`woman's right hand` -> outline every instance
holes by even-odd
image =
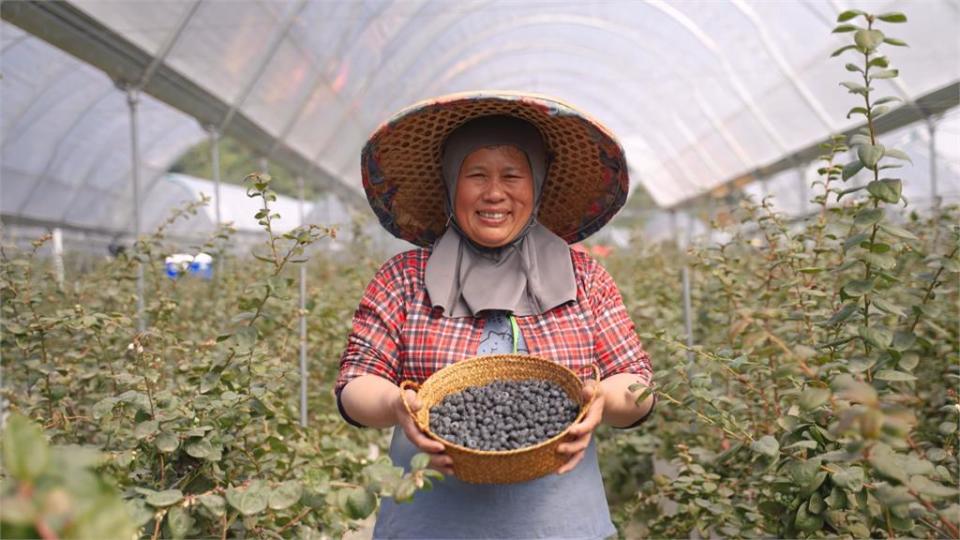
[[[419,410],[422,405],[415,392],[411,390],[399,389],[395,402],[394,409],[398,425],[404,432],[407,438],[419,449],[430,456],[430,467],[448,475],[453,475],[453,465],[452,458],[444,453],[444,445],[424,434],[409,413],[401,400],[405,399],[411,411],[415,412]]]

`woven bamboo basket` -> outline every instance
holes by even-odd
[[[568,432],[569,428],[549,439],[532,446],[506,451],[481,451],[452,443],[440,437],[430,430],[429,417],[430,409],[448,395],[473,386],[481,386],[497,380],[546,380],[558,384],[572,400],[580,405],[580,411],[573,423],[580,422],[590,403],[584,403],[582,395],[583,383],[579,376],[565,366],[535,356],[507,354],[482,356],[461,361],[437,371],[421,385],[411,381],[402,381],[401,390],[415,390],[422,406],[415,414],[403,399],[404,405],[422,431],[445,446],[445,453],[452,457],[455,476],[465,482],[479,484],[502,484],[529,481],[554,472],[568,460],[569,456],[558,454],[556,449]],[[594,364],[593,370],[598,383],[600,378],[599,370]]]

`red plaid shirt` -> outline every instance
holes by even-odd
[[[368,286],[353,319],[353,327],[340,361],[340,370],[335,389],[337,395],[350,380],[363,374],[375,374],[398,384],[405,379],[420,383],[445,366],[476,355],[485,319],[472,317],[452,318],[443,317],[439,308],[433,309],[427,295],[424,276],[430,250],[416,249],[395,256],[382,266]],[[615,283],[603,267],[584,253],[571,250],[577,289],[577,300],[558,307],[538,316],[520,316],[516,319],[530,354],[553,360],[585,376],[591,372],[590,365],[597,364],[603,378],[620,373],[636,373],[648,383],[653,376],[649,358],[638,338]]]

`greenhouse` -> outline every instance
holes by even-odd
[[[0,3],[0,427],[2,434],[0,538],[365,538],[373,537],[862,538],[960,538],[960,3],[956,0],[466,0],[10,0]],[[477,382],[485,354],[502,359],[527,392],[571,400],[573,415],[554,435],[508,451],[471,445],[478,436],[440,430],[453,372]],[[515,163],[517,151],[527,191],[498,174],[474,203],[467,163]],[[481,400],[485,387],[460,386],[465,400]],[[566,447],[574,457],[562,464],[546,453]],[[414,388],[423,408],[409,409]]]

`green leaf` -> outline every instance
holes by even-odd
[[[43,473],[47,466],[49,459],[49,447],[40,427],[21,414],[12,413],[7,420],[5,429],[2,436],[3,448],[3,468],[13,477],[23,482],[31,482]]]
[[[812,459],[805,461],[794,461],[784,468],[786,472],[800,491],[801,496],[807,496],[817,490],[828,475],[824,472],[820,471],[820,461],[817,459]]]
[[[887,96],[873,101],[874,105],[878,105],[893,102],[900,102],[903,100],[899,98],[891,96]],[[892,150],[888,149],[887,151],[888,153]],[[876,60],[883,57],[878,57]]]
[[[898,364],[901,369],[905,371],[913,371],[919,363],[920,357],[917,353],[912,352],[908,352],[903,354]],[[894,347],[898,346],[897,345],[895,337]]]
[[[856,160],[858,161],[851,162],[843,166],[841,178],[845,181],[851,178],[864,168],[862,161]]]
[[[202,495],[197,500],[212,514],[216,517],[221,517],[225,514],[226,508],[226,502],[224,498],[218,495],[210,493]]]
[[[908,480],[907,476],[897,457],[889,447],[883,444],[877,444],[870,453],[868,461],[875,472],[884,478],[902,484],[906,484]]]
[[[374,495],[365,489],[361,488],[351,488],[344,491],[343,503],[341,507],[348,517],[352,519],[364,519],[370,515],[374,510],[376,506],[376,499]]]
[[[858,83],[847,81],[845,81],[838,83],[848,89],[848,92],[853,94],[866,95],[870,89],[869,88]]]
[[[854,72],[863,73],[863,69],[858,66],[852,63],[848,63],[844,66],[847,71]],[[865,113],[866,109],[864,109]],[[848,117],[849,119],[849,115],[848,113]]]
[[[175,451],[179,445],[179,440],[177,436],[173,434],[164,432],[157,436],[155,443],[158,450],[165,453],[169,453]]]
[[[183,494],[178,488],[152,493],[146,497],[146,503],[155,507],[165,507],[173,505],[179,502],[183,499]]]
[[[847,24],[842,24],[835,27],[832,31],[832,33],[841,33],[852,32],[861,28],[855,25]]]
[[[838,15],[837,22],[844,22],[852,19],[860,15],[864,15],[865,13],[859,10],[845,10]]]
[[[883,157],[885,148],[881,145],[876,145],[865,144],[858,146],[857,151],[859,160],[863,163],[864,167],[871,169],[875,168],[879,160]]]
[[[893,337],[891,331],[878,327],[858,327],[858,333],[863,340],[873,346],[881,349],[885,349],[891,345]]]
[[[879,253],[869,252],[862,255],[863,260],[871,265],[872,267],[884,270],[889,270],[896,267],[897,262],[891,253]]]
[[[878,199],[890,203],[895,203],[899,201],[901,196],[902,186],[900,179],[881,179],[883,180],[873,181],[868,184],[867,189],[869,193]]]
[[[194,520],[190,515],[188,509],[182,506],[176,506],[169,509],[166,516],[166,523],[169,536],[175,539],[181,539],[185,538],[194,524]]]
[[[894,370],[886,369],[887,370],[882,370],[874,374],[874,379],[888,381],[900,382],[907,381],[915,381],[917,378],[912,374]]]
[[[766,435],[761,438],[752,442],[751,445],[751,449],[755,452],[775,459],[779,454],[780,447],[778,441],[773,437],[769,435]]]
[[[837,468],[831,475],[833,484],[845,490],[855,493],[860,491],[863,487],[865,479],[863,469],[856,466],[845,468],[830,465]]]
[[[869,52],[874,50],[878,45],[884,41],[884,34],[878,30],[861,29],[855,32],[854,37],[854,41],[858,47]]]
[[[150,421],[141,422],[137,424],[134,430],[134,436],[138,439],[144,439],[156,433],[159,428],[159,423],[155,420],[148,420]]]
[[[870,80],[883,79],[889,79],[896,78],[899,73],[897,69],[884,69],[886,70],[881,70],[870,73]]]
[[[850,109],[845,117],[849,119],[853,114],[858,114],[862,115],[866,117],[868,114],[868,110],[864,107],[858,106]]]
[[[820,444],[816,441],[804,439],[788,445],[783,448],[785,450],[798,448],[809,449],[816,449]]]
[[[820,516],[813,514],[808,511],[808,503],[805,502],[799,506],[796,514],[795,525],[798,530],[804,533],[811,533],[823,527],[823,520]]]
[[[244,352],[248,352],[252,350],[256,344],[258,336],[256,327],[246,326],[238,330],[234,335],[239,351]]]
[[[862,226],[870,226],[879,222],[884,216],[884,210],[881,208],[865,208],[856,213],[854,220],[855,224]]]
[[[873,280],[852,280],[843,285],[843,291],[847,296],[856,298],[864,295],[872,290],[873,286]]]
[[[401,503],[410,502],[415,494],[417,489],[414,481],[410,478],[404,478],[397,486],[393,496],[394,500]]]
[[[856,49],[856,45],[847,45],[842,47],[841,47],[834,51],[834,52],[829,56],[834,57],[838,56],[847,50]]]
[[[916,491],[931,498],[955,498],[960,492],[956,487],[943,485],[933,481],[925,476],[917,475],[909,478],[909,486]]]
[[[883,56],[877,56],[869,61],[867,65],[870,67],[875,67],[886,68],[889,66],[889,62],[887,58]],[[874,105],[882,103],[879,99],[878,101],[874,101]]]
[[[268,504],[270,508],[276,510],[281,510],[289,507],[299,502],[303,492],[302,484],[298,481],[286,481],[273,488],[270,492]]]
[[[825,506],[823,498],[818,492],[814,492],[810,497],[808,504],[808,508],[811,513],[817,514],[821,514],[825,510]]]
[[[907,22],[907,17],[903,13],[897,12],[888,12],[876,16],[876,18],[882,21],[890,23],[902,23]]]
[[[227,489],[225,494],[227,502],[244,516],[249,516],[254,515],[266,509],[268,505],[268,495],[266,487],[263,481],[259,480],[254,480],[246,487],[232,487]]]
[[[894,38],[886,37],[883,41],[884,43],[895,46],[900,46],[907,47],[908,45],[907,43],[901,40]]]
[[[877,405],[878,398],[876,390],[870,385],[861,381],[857,381],[851,376],[847,374],[841,374],[834,378],[831,384],[837,397],[853,402],[863,404],[869,406]]]
[[[801,408],[808,411],[816,409],[828,401],[831,394],[830,390],[825,388],[812,387],[808,387],[801,395],[799,402]]]
[[[213,448],[210,442],[205,439],[200,439],[187,443],[185,447],[186,453],[195,458],[201,459],[209,457],[213,452]]]
[[[848,319],[858,308],[857,304],[853,303],[848,303],[843,306],[827,321],[827,325],[831,326],[842,322]]]
[[[901,307],[881,297],[877,296],[872,298],[872,304],[887,313],[901,317],[905,317],[906,316],[905,312],[901,308]],[[892,267],[895,266],[895,260]],[[894,343],[896,344],[896,339]],[[892,257],[890,257],[891,261]]]
[[[781,504],[774,501],[766,500],[758,503],[758,509],[763,513],[767,515],[774,516],[778,516],[782,515],[786,508]]]
[[[891,235],[902,239],[913,240],[918,240],[918,238],[911,232],[899,226],[889,223],[881,223],[879,226],[881,230]]]
[[[414,470],[421,470],[426,469],[429,464],[430,456],[425,453],[416,453],[411,460],[411,468]]]
[[[885,156],[886,156],[912,163],[912,161],[908,154],[901,150],[890,148],[886,148],[885,151]]]

